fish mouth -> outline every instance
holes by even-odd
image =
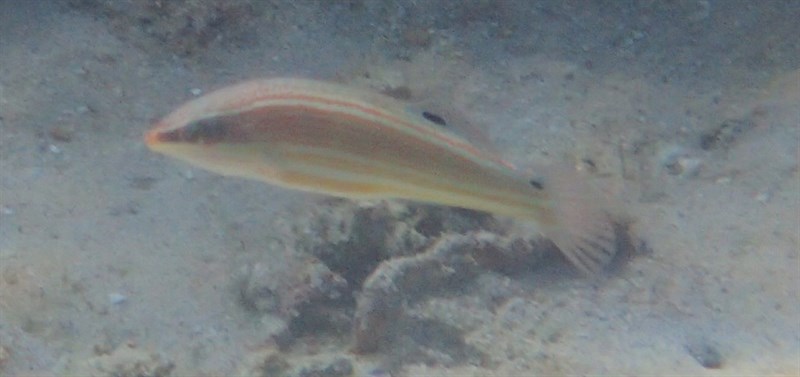
[[[145,132],[143,137],[145,145],[151,150],[163,153],[165,147],[177,144],[181,142],[180,138],[182,134],[181,128],[172,127],[170,124],[160,121],[152,126],[152,127]]]
[[[164,118],[156,119],[145,132],[143,136],[144,141],[147,146],[152,149],[156,146],[165,142],[163,135],[171,130],[179,127],[175,127],[174,122],[169,122],[166,117]]]
[[[154,151],[162,151],[165,146],[180,141],[175,138],[179,136],[179,131],[173,130],[165,130],[159,127],[155,127],[145,132],[144,137],[144,141],[148,148]]]
[[[144,133],[144,141],[147,146],[154,150],[158,149],[157,147],[168,144],[187,143],[191,143],[198,141],[193,139],[192,135],[197,133],[191,133],[192,129],[187,129],[186,125],[175,126],[175,124],[162,120],[155,124],[148,130]]]
[[[218,116],[210,116],[189,121],[178,126],[170,126],[172,123],[159,122],[145,134],[145,143],[152,146],[165,143],[176,144],[176,143],[183,144],[206,145],[231,142],[238,142],[241,137],[242,132],[236,124],[230,120],[231,116],[220,115]]]
[[[161,137],[161,133],[157,130],[156,129],[152,129],[147,131],[146,131],[144,135],[144,141],[146,145],[152,149],[155,146],[161,143],[162,143]]]

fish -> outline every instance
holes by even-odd
[[[222,175],[252,179],[283,187],[354,199],[401,199],[475,210],[516,219],[533,225],[535,230],[550,240],[579,271],[591,275],[603,270],[616,253],[617,245],[614,219],[607,205],[581,178],[558,168],[556,173],[543,171],[541,178],[531,179],[503,159],[476,146],[448,128],[447,119],[413,105],[377,92],[331,82],[299,78],[266,78],[247,81],[222,88],[191,100],[158,121],[145,133],[144,140],[149,149]]]

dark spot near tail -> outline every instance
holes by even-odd
[[[425,110],[422,114],[424,118],[436,124],[441,126],[445,126],[447,125],[445,120],[440,116],[426,111]]]
[[[543,183],[535,179],[532,179],[529,181],[530,185],[539,190],[541,190],[544,188]]]

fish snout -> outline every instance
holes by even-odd
[[[158,123],[145,134],[145,143],[151,147],[161,144],[168,143],[201,144],[212,144],[224,141],[228,135],[228,130],[224,123],[215,117],[194,120],[180,127],[165,127],[163,121]]]

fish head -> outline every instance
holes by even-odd
[[[253,128],[246,122],[224,115],[217,114],[189,116],[185,110],[180,109],[158,122],[145,133],[144,140],[149,149],[219,174],[263,180],[268,180],[276,174],[272,164],[268,162],[270,146],[267,141],[255,138],[251,135]]]

